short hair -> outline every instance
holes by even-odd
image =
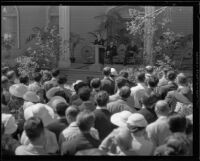
[[[98,92],[95,96],[95,101],[97,104],[97,105],[101,107],[106,106],[109,100],[109,96],[107,92],[105,91],[102,91]]]
[[[57,80],[58,84],[63,84],[67,83],[67,80],[66,76],[59,76],[58,78],[58,82]]]
[[[41,137],[39,136],[43,133],[44,129],[44,126],[42,120],[38,117],[32,117],[30,118],[25,122],[24,127],[25,132],[30,141],[33,141],[39,137]]]
[[[147,82],[149,86],[153,88],[156,87],[159,82],[159,79],[154,75],[150,77],[149,77]]]
[[[73,105],[72,105],[70,106],[66,109],[65,114],[67,116],[73,117],[75,120],[80,111],[77,106]]]
[[[87,110],[83,110],[85,111],[80,112],[77,117],[76,120],[78,126],[81,131],[89,131],[90,129],[93,125],[95,121],[95,116],[93,112]]]
[[[26,75],[21,75],[19,78],[20,83],[27,84],[28,84],[29,80],[29,77]]]
[[[129,73],[127,71],[123,70],[122,69],[119,73],[119,76],[121,76],[127,79],[128,79]]]
[[[65,116],[65,112],[68,107],[68,104],[64,103],[65,102],[61,102],[57,104],[55,110],[56,108],[56,113],[60,116],[62,117]]]
[[[155,109],[156,113],[164,115],[168,115],[170,111],[170,110],[169,106],[167,102],[163,100],[158,100],[160,101],[157,101],[155,105]]]
[[[42,74],[38,72],[37,72],[33,74],[33,78],[36,82],[40,82],[42,77]]]
[[[187,77],[182,73],[181,73],[177,75],[177,83],[181,85],[184,85],[188,83]]]
[[[56,92],[55,92],[54,96],[58,96],[62,97],[69,103],[70,102],[70,98],[69,97],[65,92],[64,90],[60,90]]]
[[[60,70],[58,69],[53,69],[52,71],[52,75],[53,77],[57,77],[60,73]]]
[[[117,77],[115,81],[118,88],[119,89],[124,86],[127,85],[128,82],[127,79],[121,76]]]
[[[88,84],[84,82],[80,82],[74,85],[74,89],[76,92],[77,94],[79,90],[79,89],[83,87],[88,87]]]
[[[91,91],[89,87],[83,87],[79,89],[78,94],[81,100],[84,101],[88,101],[90,97],[91,93]]]
[[[9,80],[13,78],[15,76],[13,75],[17,75],[16,74],[14,70],[10,70],[12,71],[8,71],[6,75]]]
[[[99,88],[101,86],[101,82],[99,78],[93,78],[90,83],[90,86],[93,88]]]
[[[148,107],[154,105],[157,101],[157,96],[156,98],[154,94],[148,94],[150,95],[146,94],[142,96],[144,97],[141,98],[141,103],[146,107]]]
[[[176,75],[175,71],[168,71],[167,75],[167,79],[170,81],[174,81],[176,79]]]
[[[136,77],[138,82],[145,82],[145,73],[143,72],[139,72],[138,74],[137,72],[137,77]]]
[[[169,128],[171,131],[171,132],[175,133],[176,132],[185,132],[186,128],[186,119],[183,115],[177,114],[172,114],[174,115],[169,116],[169,122],[168,120]]]
[[[148,66],[145,68],[147,73],[153,73],[154,70],[152,66]]]
[[[119,96],[120,94],[121,98],[126,99],[130,96],[131,92],[130,88],[128,86],[124,86],[121,88],[120,89]]]
[[[103,68],[103,73],[105,76],[109,76],[111,73],[111,68],[110,67],[107,67]]]

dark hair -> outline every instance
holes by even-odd
[[[94,77],[91,76],[87,76],[85,81],[90,88],[91,88],[91,82]]]
[[[65,116],[65,112],[68,107],[68,104],[67,104],[63,102],[57,104],[55,110],[56,108],[56,113],[60,116],[62,117]]]
[[[6,75],[7,71],[8,73],[9,67],[5,66],[6,67],[1,68],[2,75]]]
[[[67,115],[72,117],[75,118],[76,118],[80,111],[77,106],[73,105],[69,106],[66,110],[65,113],[66,117]]]
[[[148,107],[154,105],[157,101],[157,97],[153,94],[147,95],[149,94],[147,94],[143,95],[143,97],[141,99],[141,103],[146,107]]]
[[[36,72],[35,74],[34,72],[33,78],[36,82],[40,82],[42,77],[42,74],[38,72]]]
[[[124,86],[127,85],[128,82],[127,79],[121,76],[119,77],[117,77],[115,81],[118,88],[119,89]]]
[[[88,101],[90,97],[91,91],[89,87],[83,87],[78,90],[78,94],[81,100],[84,101]]]
[[[147,82],[149,86],[153,88],[156,87],[159,81],[159,79],[154,75],[150,77],[149,77]]]
[[[183,116],[179,114],[174,114],[170,116],[169,117],[169,122],[168,120],[169,126],[169,130],[170,128],[171,132],[175,133],[176,132],[185,132],[186,128],[186,118]]]
[[[119,95],[120,95],[122,99],[126,99],[130,96],[131,92],[130,88],[128,86],[124,86],[121,88],[120,89]]]
[[[188,83],[187,77],[183,74],[179,74],[177,77],[177,83],[181,85],[184,85]]]
[[[1,83],[4,84],[4,83],[8,83],[8,78],[6,76],[2,76],[1,79]]]
[[[97,105],[101,107],[106,106],[109,100],[109,96],[107,92],[105,91],[102,91],[98,92],[95,96],[95,101],[97,104]]]
[[[20,83],[27,84],[29,83],[29,77],[26,75],[21,75],[19,78]]]
[[[65,92],[64,90],[60,90],[56,92],[55,92],[54,96],[58,96],[63,97],[66,101],[67,102],[69,103],[70,102],[70,98],[69,97]]]
[[[84,82],[81,82],[77,83],[75,86],[74,84],[74,89],[78,95],[78,93],[79,89],[83,87],[88,87],[88,84]]]
[[[9,80],[13,78],[16,73],[14,72],[16,71],[10,70],[12,71],[8,71],[6,75]]]
[[[30,118],[25,122],[24,127],[25,132],[30,141],[33,141],[39,137],[40,137],[40,135],[44,132],[44,128],[43,123],[41,119],[37,117],[32,117]]]
[[[60,73],[61,72],[57,69],[53,69],[52,71],[52,75],[53,77],[57,77]]]
[[[103,69],[103,73],[105,76],[109,76],[111,73],[111,68],[110,67],[106,67]]]
[[[99,78],[95,78],[91,80],[90,86],[93,88],[99,88],[101,86],[101,82]]]
[[[78,126],[81,131],[89,131],[93,124],[94,124],[95,118],[94,113],[87,110],[83,110],[85,111],[80,112],[78,115],[76,119],[77,123]]]
[[[127,79],[128,79],[129,73],[127,71],[123,70],[121,70],[119,74],[121,76]]]
[[[138,73],[137,74],[137,78],[138,82],[145,82],[145,73],[144,72],[140,72]]]
[[[173,71],[169,71],[167,74],[167,79],[170,81],[174,81],[176,78],[176,73]]]
[[[145,68],[147,73],[153,73],[154,70],[152,66],[148,66]]]
[[[57,80],[58,84],[65,84],[67,82],[67,78],[64,76],[59,76],[58,78],[58,82]]]
[[[169,68],[165,68],[167,67],[163,68],[163,72],[166,76],[169,70]]]

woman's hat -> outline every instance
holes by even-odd
[[[31,102],[36,103],[40,101],[40,97],[34,92],[30,91],[28,91],[24,94],[23,98],[26,102],[27,101]]]
[[[52,108],[45,104],[44,104],[39,103],[35,104],[26,108],[24,111],[24,116],[25,120],[27,120],[31,117],[35,116],[36,117],[40,117],[38,118],[42,119],[43,123],[45,127],[55,121],[55,116],[54,112]]]
[[[18,126],[17,125],[15,119],[12,114],[8,114],[2,113],[1,117],[2,115],[2,122],[5,128],[5,129],[4,133],[7,134],[12,134],[16,131]]]
[[[14,96],[19,98],[23,98],[24,94],[28,91],[27,85],[26,87],[24,84],[15,84],[11,86],[10,85],[9,92],[10,94]]]
[[[47,91],[46,96],[49,100],[54,96],[56,92],[60,91],[61,90],[57,87],[53,87]]]
[[[62,103],[66,103],[67,104],[66,100],[62,97],[60,96],[54,96],[54,98],[53,96],[47,104],[48,106],[53,107],[51,108],[55,111],[57,104]]]
[[[131,115],[128,119],[126,123],[128,123],[130,126],[138,128],[136,127],[146,127],[148,124],[146,120],[143,115],[138,113],[135,113]]]
[[[131,116],[132,113],[128,111],[121,111],[123,112],[116,113],[111,116],[111,122],[115,125],[121,127],[125,127],[126,125],[126,121],[128,120],[129,116]]]

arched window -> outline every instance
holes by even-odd
[[[16,48],[20,48],[19,31],[19,11],[17,7],[15,6],[2,6],[1,9],[1,16],[2,14],[1,21],[2,26],[1,30],[1,34],[3,38],[4,39],[8,39],[13,42],[13,47]]]
[[[50,25],[54,25],[58,26],[59,24],[59,6],[52,6],[48,8],[48,22]]]

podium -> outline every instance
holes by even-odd
[[[103,66],[103,65],[99,63],[99,49],[101,48],[105,48],[101,45],[94,45],[95,57],[95,63],[89,67],[90,70],[95,71],[101,71],[101,70]]]

